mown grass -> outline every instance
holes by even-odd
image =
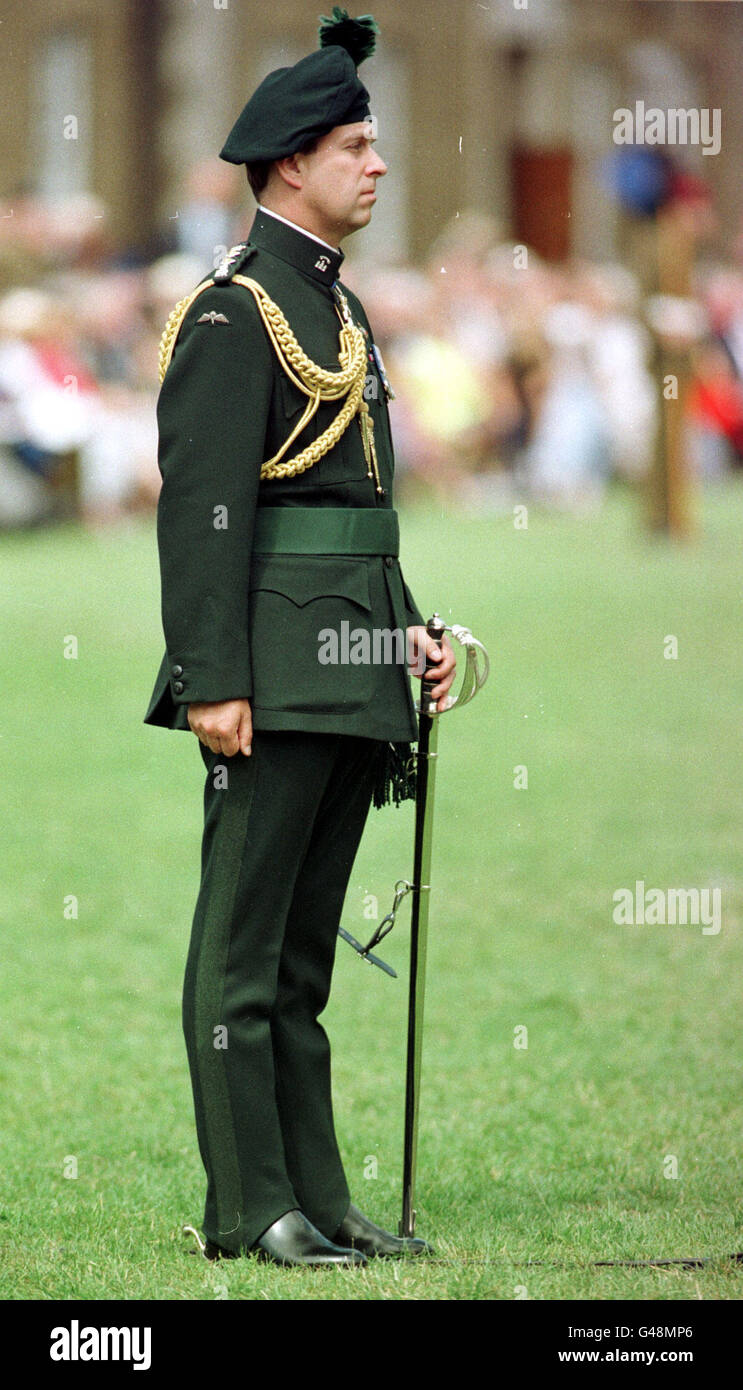
[[[490,647],[494,674],[478,703],[445,719],[440,730],[418,1193],[418,1230],[437,1246],[435,1260],[372,1265],[362,1272],[278,1270],[247,1259],[213,1267],[190,1255],[179,1228],[200,1221],[204,1193],[180,1023],[180,987],[198,871],[202,764],[191,736],[148,729],[140,723],[160,656],[156,555],[151,522],[91,535],[72,527],[2,539],[4,764],[2,1040],[0,1296],[12,1299],[658,1299],[738,1299],[743,1279],[722,1257],[743,1247],[740,1191],[743,762],[741,636],[743,493],[730,485],[706,499],[702,539],[685,548],[646,539],[631,500],[616,495],[598,518],[530,516],[528,530],[515,530],[510,515],[479,519],[416,507],[403,514],[404,569],[420,605],[472,626]],[[384,946],[401,977],[396,983],[371,970],[341,943],[327,1024],[333,1044],[337,1128],[354,1200],[379,1222],[395,1228],[399,1216],[407,915]],[[395,879],[411,872],[412,808],[373,813],[352,878],[344,920],[357,937],[369,929],[363,900],[371,892],[387,912]],[[721,887],[722,930],[707,936],[699,926],[618,926],[612,921],[613,892],[642,878],[649,887]],[[705,1270],[592,1268],[592,1260],[695,1255],[714,1257]],[[528,768],[528,790],[514,788],[514,767]],[[666,636],[678,638],[678,660],[664,659]],[[79,641],[76,660],[62,655],[69,635]],[[513,1047],[518,1027],[528,1028],[528,1049]],[[79,900],[77,919],[63,915],[70,894]]]

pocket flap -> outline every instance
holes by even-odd
[[[371,608],[367,562],[363,559],[305,556],[268,555],[254,557],[251,567],[250,592],[258,590],[278,592],[300,607],[314,600],[335,596],[346,597],[371,613]]]

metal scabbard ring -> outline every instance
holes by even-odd
[[[295,476],[309,469],[337,444],[353,418],[358,415],[368,474],[375,479],[377,491],[382,492],[374,441],[372,416],[364,396],[367,366],[366,345],[363,333],[352,321],[345,296],[339,291],[345,317],[339,332],[339,371],[330,371],[313,362],[302,349],[281,309],[258,282],[246,276],[234,274],[231,283],[242,285],[252,293],[268,336],[282,369],[296,388],[308,398],[307,406],[292,432],[275,455],[261,465],[260,474],[262,480],[282,479]],[[162,384],[170,362],[184,317],[197,297],[216,283],[209,278],[175,306],[167,322],[159,347],[159,377]],[[285,453],[316,413],[320,404],[338,401],[346,397],[344,403],[333,421],[315,440],[291,459],[282,462]]]
[[[466,651],[466,661],[461,683],[458,693],[450,698],[446,709],[440,712],[436,708],[436,702],[423,693],[420,701],[416,701],[416,708],[433,717],[448,712],[456,706],[461,707],[472,699],[484,685],[488,678],[490,666],[487,650],[468,628],[460,624],[446,625],[441,622],[441,631],[448,631]]]

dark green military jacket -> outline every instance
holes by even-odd
[[[384,383],[377,364],[370,326],[359,300],[343,286],[354,322],[366,332],[368,365],[365,393],[373,417],[381,496],[370,478],[358,418],[353,418],[337,444],[316,463],[293,478],[260,480],[260,466],[277,452],[300,418],[308,400],[282,369],[250,290],[229,281],[200,292],[185,316],[158,400],[159,464],[162,477],[157,526],[166,650],[144,722],[188,730],[187,707],[192,702],[250,698],[255,729],[344,733],[394,741],[415,739],[417,728],[408,672],[398,645],[374,636],[425,621],[403,580],[392,535],[396,518],[392,496],[394,463]],[[337,371],[340,321],[332,289],[344,255],[259,209],[237,271],[257,281],[280,307],[303,350],[319,365]],[[386,509],[388,516],[368,523],[390,533],[390,554],[363,553],[336,543],[340,521],[358,519],[358,509]],[[291,522],[301,523],[296,545],[276,554],[262,540],[277,508],[299,508]],[[329,402],[321,406],[284,457],[292,459],[331,423],[343,402]],[[329,511],[314,526],[306,509]]]

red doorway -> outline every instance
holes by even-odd
[[[571,231],[573,154],[569,148],[534,148],[514,147],[511,156],[513,231],[515,240],[533,248],[544,258],[551,261],[563,261],[571,254]]]

